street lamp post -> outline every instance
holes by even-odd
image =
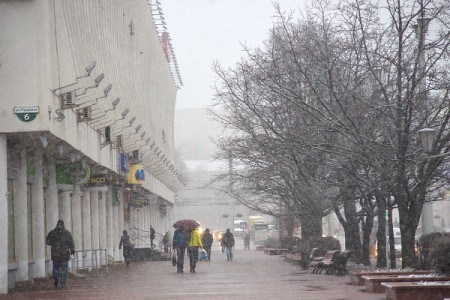
[[[436,135],[436,130],[431,128],[425,128],[418,131],[419,136],[421,141],[423,151],[427,154],[426,159],[438,158],[450,155],[450,152],[446,153],[443,153],[435,155],[427,155],[432,152],[433,145]],[[422,234],[426,234],[434,231],[433,220],[433,215],[434,211],[433,208],[433,204],[430,202],[424,204],[422,211]]]
[[[431,153],[435,137],[436,137],[436,130],[431,128],[425,128],[418,131],[418,133],[420,138],[423,151],[428,154]],[[444,153],[433,155],[428,155],[424,158],[429,159],[430,159],[442,157],[450,155],[450,152],[446,152]]]

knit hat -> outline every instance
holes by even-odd
[[[56,227],[59,228],[64,228],[64,221],[62,220],[58,220],[57,223]]]

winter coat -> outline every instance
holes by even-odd
[[[188,247],[203,247],[199,232],[197,228],[192,230],[188,241]]]
[[[210,233],[204,233],[204,235],[202,237],[202,243],[204,248],[211,248],[211,247],[213,243],[213,235]]]
[[[226,232],[223,237],[222,240],[224,246],[227,247],[234,247],[235,242],[233,234],[230,232]]]
[[[129,235],[126,234],[122,235],[119,245],[119,249],[121,249],[123,245],[124,249],[125,250],[129,250],[127,249],[132,248],[130,243],[130,239]]]
[[[169,245],[170,239],[169,234],[167,233],[163,236],[162,241],[162,243],[165,245]]]
[[[49,232],[46,238],[46,244],[51,246],[51,261],[60,261],[65,262],[69,261],[71,254],[75,254],[74,240],[73,239],[71,233],[62,226],[58,225],[55,229]]]
[[[188,242],[187,239],[188,239],[187,234],[187,233],[178,229],[176,229],[174,233],[173,241],[172,244],[173,248],[182,247],[186,247]]]
[[[155,238],[156,233],[154,228],[152,227],[150,227],[150,238],[153,239]]]

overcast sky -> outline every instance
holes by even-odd
[[[214,93],[212,88],[215,78],[212,68],[213,61],[217,60],[224,67],[234,66],[243,55],[241,43],[253,48],[259,46],[267,37],[272,24],[275,11],[272,0],[159,0],[161,5],[178,62],[182,79],[184,84],[178,92],[176,108],[203,108],[209,106]],[[283,10],[298,10],[303,8],[307,0],[277,0]]]

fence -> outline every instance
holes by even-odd
[[[105,265],[106,272],[106,276],[108,276],[108,257],[106,249],[92,249],[94,250],[89,250],[75,251],[74,259],[71,262],[69,269],[73,271],[77,274],[82,273],[79,271],[89,271],[95,269],[96,275],[98,278],[99,268]]]

